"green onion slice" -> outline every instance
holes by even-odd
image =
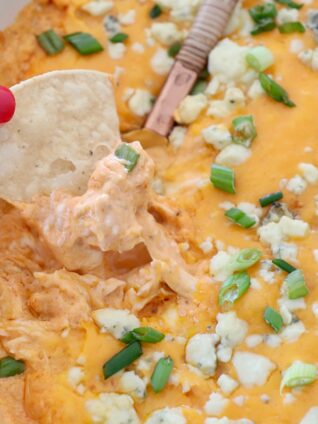
[[[164,334],[150,327],[139,327],[125,334],[121,341],[128,344],[133,342],[137,340],[141,342],[148,343],[157,343],[163,340],[165,336],[164,335]]]
[[[290,100],[288,94],[284,88],[282,87],[271,78],[267,75],[263,73],[259,73],[259,80],[264,91],[271,97],[278,102],[282,103],[289,107],[296,107],[295,103]]]
[[[230,168],[221,165],[215,164],[213,164],[211,168],[210,180],[214,186],[215,187],[226,192],[234,194],[236,192],[235,187],[235,176],[234,171]]]
[[[270,194],[269,194],[259,199],[259,202],[262,207],[265,207],[273,203],[282,199],[283,197],[283,193],[281,192],[275,192]]]
[[[306,30],[304,25],[300,22],[288,22],[284,23],[278,27],[280,33],[282,33],[286,34],[298,32],[299,33],[304,33]]]
[[[254,36],[262,33],[271,31],[276,28],[276,24],[274,20],[271,18],[267,18],[258,22],[252,30],[251,33],[251,35],[255,35]]]
[[[139,341],[135,341],[127,346],[116,354],[103,365],[103,370],[104,378],[106,379],[128,366],[136,360],[143,354],[141,345]]]
[[[236,118],[232,121],[233,130],[234,128],[233,142],[249,147],[254,139],[256,138],[257,134],[256,128],[254,123],[253,116],[249,115],[245,116],[241,116]]]
[[[273,259],[272,262],[274,265],[286,272],[290,273],[296,270],[296,268],[287,262],[281,259]]]
[[[161,15],[162,14],[162,10],[160,6],[157,4],[156,4],[150,9],[149,14],[149,16],[153,19],[155,19]]]
[[[82,32],[77,32],[64,36],[64,39],[70,43],[75,50],[82,55],[88,55],[103,51],[104,49],[97,39],[90,34]]]
[[[219,291],[218,299],[218,303],[222,306],[226,303],[232,304],[242,297],[247,291],[250,286],[250,278],[248,274],[244,271],[239,273],[231,275],[223,284]]]
[[[110,42],[115,43],[121,43],[128,39],[128,34],[120,32],[114,35],[114,36],[110,38]]]
[[[292,0],[274,0],[278,3],[286,6],[290,8],[301,9],[303,6],[303,4],[301,4],[297,3]]]
[[[208,82],[202,79],[198,79],[194,85],[190,93],[190,95],[194,95],[202,93],[205,91],[208,85]]]
[[[168,51],[168,55],[169,57],[173,57],[177,56],[177,55],[181,49],[182,45],[180,42],[175,42],[169,47]]]
[[[231,221],[240,226],[247,229],[253,226],[257,222],[253,218],[249,216],[239,208],[231,208],[225,212],[225,216],[228,217]]]
[[[296,299],[304,297],[308,295],[309,291],[305,281],[303,272],[301,270],[297,269],[293,271],[286,277],[285,282],[287,285],[288,298],[291,299]]]
[[[270,49],[269,49],[264,46],[257,46],[252,48],[251,48],[246,56],[246,60],[249,65],[250,66],[254,69],[259,72],[263,71],[270,67],[274,62],[274,57]]]
[[[232,256],[227,267],[230,270],[234,272],[237,271],[243,271],[249,268],[255,264],[260,260],[261,256],[261,251],[255,248],[246,248],[241,250],[236,254]]]
[[[23,361],[21,360],[17,360],[12,357],[8,356],[1,359],[0,360],[0,378],[4,378],[13,376],[21,374],[25,371],[25,365]]]
[[[252,19],[257,23],[262,21],[265,19],[271,19],[273,20],[277,15],[277,11],[276,6],[272,3],[266,3],[268,4],[260,5],[256,6],[249,9],[249,13]]]
[[[277,334],[280,331],[283,325],[283,319],[282,317],[277,311],[270,307],[267,307],[264,312],[264,318],[265,322],[271,326]]]
[[[154,392],[158,393],[162,391],[167,384],[171,373],[173,368],[173,362],[172,358],[168,356],[169,357],[162,358],[158,361],[154,370],[151,377],[151,385],[154,391]]]
[[[138,161],[140,156],[137,152],[126,143],[122,143],[116,150],[115,152],[115,156],[119,159],[123,160],[125,168],[130,172],[134,169],[137,164]]]
[[[40,34],[36,36],[37,40],[39,44],[46,53],[51,56],[55,55],[59,53],[64,49],[65,45],[63,38],[60,37],[54,30],[50,29],[50,30],[43,32]]]
[[[316,365],[308,363],[296,362],[289,367],[285,372],[280,386],[280,391],[282,391],[284,387],[292,388],[307,385],[312,383],[316,380],[317,376],[317,369]]]

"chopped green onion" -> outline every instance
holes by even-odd
[[[232,304],[244,295],[250,286],[250,278],[248,274],[244,271],[231,276],[223,283],[220,289],[218,297],[218,302],[222,307],[226,303]]]
[[[225,212],[225,216],[227,217],[233,222],[242,227],[247,229],[253,226],[257,222],[253,218],[249,216],[239,208],[231,208]]]
[[[306,30],[304,25],[300,22],[288,22],[284,23],[278,27],[280,33],[284,33],[286,34],[298,32],[299,33],[304,33]]]
[[[194,85],[190,93],[190,95],[194,95],[199,94],[204,92],[207,87],[208,84],[207,81],[200,79],[198,79]]]
[[[236,191],[235,190],[235,176],[234,172],[231,168],[225,167],[221,165],[213,164],[211,168],[211,171],[210,180],[214,186],[215,187],[226,192],[232,193],[233,195]]]
[[[162,10],[160,6],[157,4],[155,4],[151,9],[149,12],[149,16],[153,19],[155,19],[161,15],[162,14]]]
[[[291,0],[274,0],[278,3],[286,6],[290,8],[292,8],[299,9],[303,7],[303,4],[300,4],[295,2]]]
[[[262,21],[265,19],[274,19],[277,15],[277,10],[275,5],[271,3],[266,3],[268,4],[260,5],[256,6],[249,9],[249,13],[252,19],[257,23]]]
[[[103,51],[104,49],[97,39],[90,34],[81,32],[77,32],[64,36],[64,39],[70,43],[81,55],[88,55]]]
[[[154,370],[151,377],[151,385],[154,391],[154,392],[158,393],[162,391],[167,384],[171,373],[173,368],[173,362],[172,358],[168,356],[169,357],[162,358],[158,361]]]
[[[241,250],[236,254],[232,256],[227,266],[228,269],[234,272],[237,271],[243,271],[249,268],[258,262],[261,257],[261,251],[255,248],[246,248]]]
[[[273,65],[274,61],[274,57],[270,49],[267,48],[263,46],[258,46],[251,48],[246,56],[246,60],[249,65],[250,66],[257,71],[260,72],[265,70],[272,65]]]
[[[127,346],[116,354],[103,365],[103,370],[104,378],[106,379],[128,366],[141,356],[143,352],[142,351],[141,345],[139,341],[135,341]]]
[[[265,322],[271,326],[277,334],[280,331],[283,325],[283,319],[281,315],[271,307],[267,307],[264,312],[264,318]]]
[[[268,95],[278,102],[282,103],[289,107],[293,107],[296,106],[289,98],[288,94],[284,88],[282,87],[271,78],[267,75],[263,73],[259,73],[259,80],[261,84],[262,87]]]
[[[177,55],[181,49],[182,45],[180,42],[175,42],[169,47],[168,52],[168,56],[173,58],[173,57],[177,56]]]
[[[252,30],[251,33],[251,35],[255,35],[254,36],[262,33],[271,31],[276,28],[276,24],[274,20],[271,18],[267,18],[258,22]]]
[[[47,54],[51,56],[55,55],[59,53],[64,49],[65,45],[63,38],[60,37],[53,29],[46,31],[36,36],[38,42],[42,48]]]
[[[120,159],[124,161],[124,165],[128,172],[131,172],[135,167],[136,166],[140,156],[137,152],[126,143],[122,143],[116,150],[115,152],[115,156]]]
[[[292,265],[285,261],[281,259],[273,259],[272,262],[275,265],[279,268],[286,272],[290,273],[296,270],[296,268],[292,266]]]
[[[23,361],[21,360],[17,360],[9,356],[1,359],[0,360],[0,378],[10,377],[13,376],[21,374],[25,371],[25,365]]]
[[[249,147],[254,139],[256,138],[257,134],[256,128],[254,123],[253,116],[248,115],[246,116],[242,116],[235,118],[232,122],[233,130],[234,128],[233,142],[239,144],[246,146],[244,147]]]
[[[301,270],[297,269],[293,271],[286,277],[285,282],[287,284],[288,298],[291,299],[296,299],[304,297],[308,295],[309,291],[305,281],[303,272]]]
[[[259,202],[262,207],[265,207],[283,198],[283,193],[281,192],[275,192],[270,194],[269,194],[259,199]]]
[[[128,34],[119,32],[120,33],[115,34],[114,36],[110,38],[110,42],[115,43],[121,43],[128,39]]]
[[[125,334],[121,341],[128,344],[133,342],[137,340],[141,342],[148,343],[157,343],[163,340],[165,336],[164,335],[164,334],[150,327],[139,327]]]
[[[308,363],[296,362],[289,367],[285,372],[283,376],[280,387],[281,392],[285,386],[291,388],[307,385],[312,383],[316,380],[317,376],[317,369],[316,365]]]

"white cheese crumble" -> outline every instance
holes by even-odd
[[[299,39],[293,39],[292,41],[291,39],[289,50],[290,52],[296,54],[300,53],[303,49],[304,45],[303,41]]]
[[[220,418],[207,418],[204,422],[204,424],[254,424],[254,422],[248,419],[244,418],[236,420],[232,420],[227,418],[228,417],[224,417]]]
[[[304,334],[306,330],[304,324],[300,321],[289,325],[284,328],[280,335],[282,337],[285,342],[292,343],[298,340],[302,334]]]
[[[235,390],[239,385],[237,381],[228,375],[226,374],[221,374],[217,381],[217,384],[225,395],[229,395],[235,391]]]
[[[298,166],[298,167],[306,181],[310,184],[314,184],[318,182],[318,169],[315,165],[308,163],[300,163]]]
[[[168,408],[168,407],[163,409],[155,411],[151,415],[145,422],[145,424],[186,424],[186,420],[180,408]]]
[[[200,94],[186,96],[181,102],[178,108],[175,113],[176,121],[180,123],[189,124],[195,121],[203,110],[207,107],[207,99],[204,94],[200,93]]]
[[[317,424],[318,422],[318,407],[313,407],[309,409],[309,410],[303,418],[299,424]]]
[[[311,68],[312,70],[317,71],[318,69],[318,48],[314,48],[316,49],[309,49],[301,51],[298,55],[298,57],[302,63]]]
[[[208,63],[208,68],[209,72],[213,77],[217,77],[220,82],[227,84],[233,82],[242,82],[243,79],[248,70],[248,66],[246,60],[246,55],[248,51],[248,47],[243,47],[239,45],[227,38],[219,42],[215,48],[210,52]]]
[[[176,42],[181,41],[183,37],[183,34],[174,23],[170,22],[157,22],[152,24],[151,29],[151,35],[159,42],[164,45],[169,46]]]
[[[237,144],[231,144],[227,146],[216,156],[215,162],[222,165],[227,166],[236,166],[240,165],[248,160],[251,155],[251,150],[241,145]]]
[[[219,313],[217,316],[216,334],[221,338],[221,343],[224,347],[228,347],[232,348],[236,346],[242,342],[246,336],[248,329],[248,324],[243,320],[239,319],[234,311],[224,313]]]
[[[182,146],[184,142],[187,130],[187,128],[182,126],[175,126],[171,132],[169,136],[169,141],[173,148],[176,150]]]
[[[93,16],[101,16],[107,13],[108,11],[112,9],[113,5],[113,1],[101,0],[98,0],[94,1],[90,1],[87,3],[81,6],[81,9],[90,14]]]
[[[145,51],[144,45],[142,43],[136,42],[134,43],[133,43],[131,47],[132,51],[138,54],[143,54]]]
[[[227,146],[232,143],[232,137],[230,132],[224,125],[220,124],[221,125],[211,125],[207,128],[203,129],[201,133],[203,138],[206,143],[212,145],[215,149],[220,150],[221,150]]]
[[[265,94],[265,92],[261,85],[260,81],[258,79],[254,81],[249,88],[247,93],[248,97],[249,97],[254,100]]]
[[[126,333],[140,326],[140,320],[128,310],[124,310],[109,308],[105,308],[103,309],[95,310],[92,314],[93,318],[96,323],[100,328],[102,333],[108,333],[112,334],[115,338],[119,339],[123,337]]]
[[[143,89],[136,89],[133,94],[129,99],[128,104],[129,108],[135,115],[143,117],[144,116],[150,112],[152,108],[154,98],[152,94],[148,91]]]
[[[210,237],[208,237],[208,238],[199,244],[199,248],[201,249],[204,254],[207,254],[211,252],[213,248],[212,238]]]
[[[316,318],[318,318],[318,303],[313,303],[312,306],[312,311]]]
[[[245,341],[246,345],[250,348],[253,348],[257,346],[263,342],[263,336],[261,335],[255,334],[247,337]]]
[[[286,189],[296,195],[300,195],[301,194],[305,191],[307,187],[307,183],[306,180],[299,175],[296,175],[293,177],[287,182]]]
[[[191,338],[189,340],[186,346],[186,350],[185,357],[187,363],[199,369],[204,375],[208,377],[214,375],[216,369],[217,361],[215,345],[219,341],[219,337],[214,334],[206,334],[197,334]]]
[[[226,90],[225,95],[223,100],[214,100],[209,103],[209,107],[207,111],[207,115],[210,116],[220,118],[224,118],[231,114],[237,110],[245,106],[245,101],[246,99],[243,91],[235,87],[231,87]]]
[[[230,256],[227,252],[221,250],[215,255],[214,255],[210,261],[209,270],[210,270],[210,274],[213,275],[216,280],[221,282],[226,280],[231,274],[231,272],[227,267],[228,264],[231,258],[231,254]]]
[[[71,367],[68,371],[68,377],[67,375],[69,385],[75,390],[79,392],[82,392],[86,390],[81,390],[85,387],[80,383],[83,381],[84,377],[84,370],[80,367]]]
[[[117,60],[123,58],[124,54],[126,50],[126,46],[122,43],[113,43],[109,42],[108,45],[108,53],[111,59]]]
[[[142,399],[145,397],[146,393],[146,382],[141,378],[133,371],[128,371],[123,373],[120,377],[119,382],[119,388],[121,392],[128,394],[134,398],[137,398]]]
[[[117,423],[124,424],[141,424],[133,406],[133,401],[131,397],[127,395],[121,395],[114,393],[102,393],[95,399],[86,400],[86,407],[94,423],[111,424]]]
[[[279,10],[277,16],[277,22],[280,26],[281,25],[288,22],[292,22],[299,21],[299,12],[297,9],[287,8],[283,8]]]
[[[204,410],[207,415],[212,416],[217,416],[223,413],[224,409],[225,409],[229,402],[229,400],[223,397],[222,394],[216,392],[212,392],[209,397],[209,400],[205,403]]]
[[[289,217],[285,216],[284,216],[280,219],[279,223],[280,227],[281,227],[283,236],[290,238],[302,238],[306,236],[309,232],[310,228],[308,223],[304,221],[297,219],[293,219]]]
[[[189,21],[193,20],[193,18],[198,8],[201,3],[201,0],[158,0],[157,3],[164,9],[168,9],[170,12],[170,16],[173,20],[178,21]]]
[[[234,356],[232,361],[237,373],[240,383],[244,386],[248,388],[255,386],[260,386],[264,385],[267,380],[272,372],[276,367],[274,363],[264,356],[248,352],[236,352]]]
[[[174,59],[170,57],[165,49],[159,48],[153,56],[152,55],[151,62],[151,66],[154,72],[159,75],[164,75],[168,74],[171,68],[174,63]]]
[[[130,9],[125,13],[123,14],[119,14],[118,19],[121,25],[127,26],[130,25],[134,24],[136,19],[136,12],[134,9]]]

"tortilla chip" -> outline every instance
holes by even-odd
[[[97,71],[80,70],[56,71],[35,77],[12,87],[16,100],[16,111],[12,120],[7,124],[0,127],[0,197],[10,201],[26,201],[39,194],[49,195],[54,189],[62,189],[74,195],[80,195],[86,191],[88,180],[95,166],[96,162],[113,150],[120,141],[119,124],[111,81],[108,75]]]

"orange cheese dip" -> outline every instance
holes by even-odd
[[[176,112],[177,123],[169,139],[169,146],[140,151],[142,160],[126,178],[130,194],[137,190],[133,175],[142,176],[145,207],[129,227],[124,220],[120,229],[124,242],[134,236],[132,228],[144,226],[143,240],[118,250],[111,248],[106,252],[107,272],[99,267],[73,266],[62,257],[54,235],[48,240],[43,232],[46,204],[16,208],[2,201],[1,207],[0,258],[0,357],[11,356],[26,362],[24,374],[0,379],[0,415],[2,424],[139,424],[278,424],[318,424],[318,383],[315,373],[310,384],[280,388],[284,372],[297,362],[317,365],[318,321],[318,192],[318,140],[317,54],[314,32],[307,27],[304,33],[282,33],[277,29],[254,36],[249,35],[254,25],[247,10],[264,2],[245,0],[238,8],[228,28],[227,34],[210,56],[205,91],[186,99]],[[153,20],[148,14],[155,3],[145,0],[107,0],[104,12],[95,16],[86,0],[36,0],[22,11],[13,25],[1,33],[0,84],[10,86],[22,80],[51,70],[80,68],[100,70],[113,74],[116,97],[122,132],[141,127],[155,97],[159,92],[173,61],[167,52],[171,45],[185,38],[200,1],[180,0],[160,0],[162,14]],[[125,346],[119,338],[137,325],[152,327],[166,335],[158,344],[142,343],[143,355],[124,370],[105,380],[102,365]],[[219,305],[218,298],[220,287],[230,275],[227,264],[242,248],[257,248],[263,253],[260,261],[246,270],[252,280],[248,291],[231,305]],[[105,51],[89,56],[81,56],[69,46],[56,56],[49,57],[38,45],[35,36],[51,28],[62,35],[78,31],[89,32],[100,41]],[[257,72],[244,61],[251,47],[264,45],[273,55],[273,61],[264,72],[282,86],[296,106],[291,108],[270,98],[259,85]],[[283,259],[303,272],[309,295],[289,300],[284,282],[288,274],[271,264],[274,258]],[[232,142],[232,119],[247,115],[253,116],[257,135],[248,148]],[[219,190],[209,181],[210,167],[214,162],[235,170],[235,195]],[[299,10],[274,2],[278,12],[276,25],[298,21],[306,24],[310,9],[318,9],[318,0],[311,0]],[[150,384],[150,378],[158,359],[169,356],[173,359],[174,367],[168,383],[160,393],[155,393]],[[254,219],[255,225],[247,230],[226,219],[225,210],[235,206]],[[111,43],[104,24],[113,15],[128,39],[120,45]],[[259,198],[279,190],[284,194],[275,216],[272,205],[261,209]],[[277,334],[263,318],[266,307],[272,307],[282,317],[283,323]],[[62,201],[75,208],[75,199],[57,200]],[[76,252],[67,248],[63,253],[76,257]],[[160,23],[171,23],[173,28],[155,26]],[[121,311],[117,323],[113,309]],[[103,311],[107,316],[100,317],[95,311]],[[90,231],[94,224],[87,222]]]

